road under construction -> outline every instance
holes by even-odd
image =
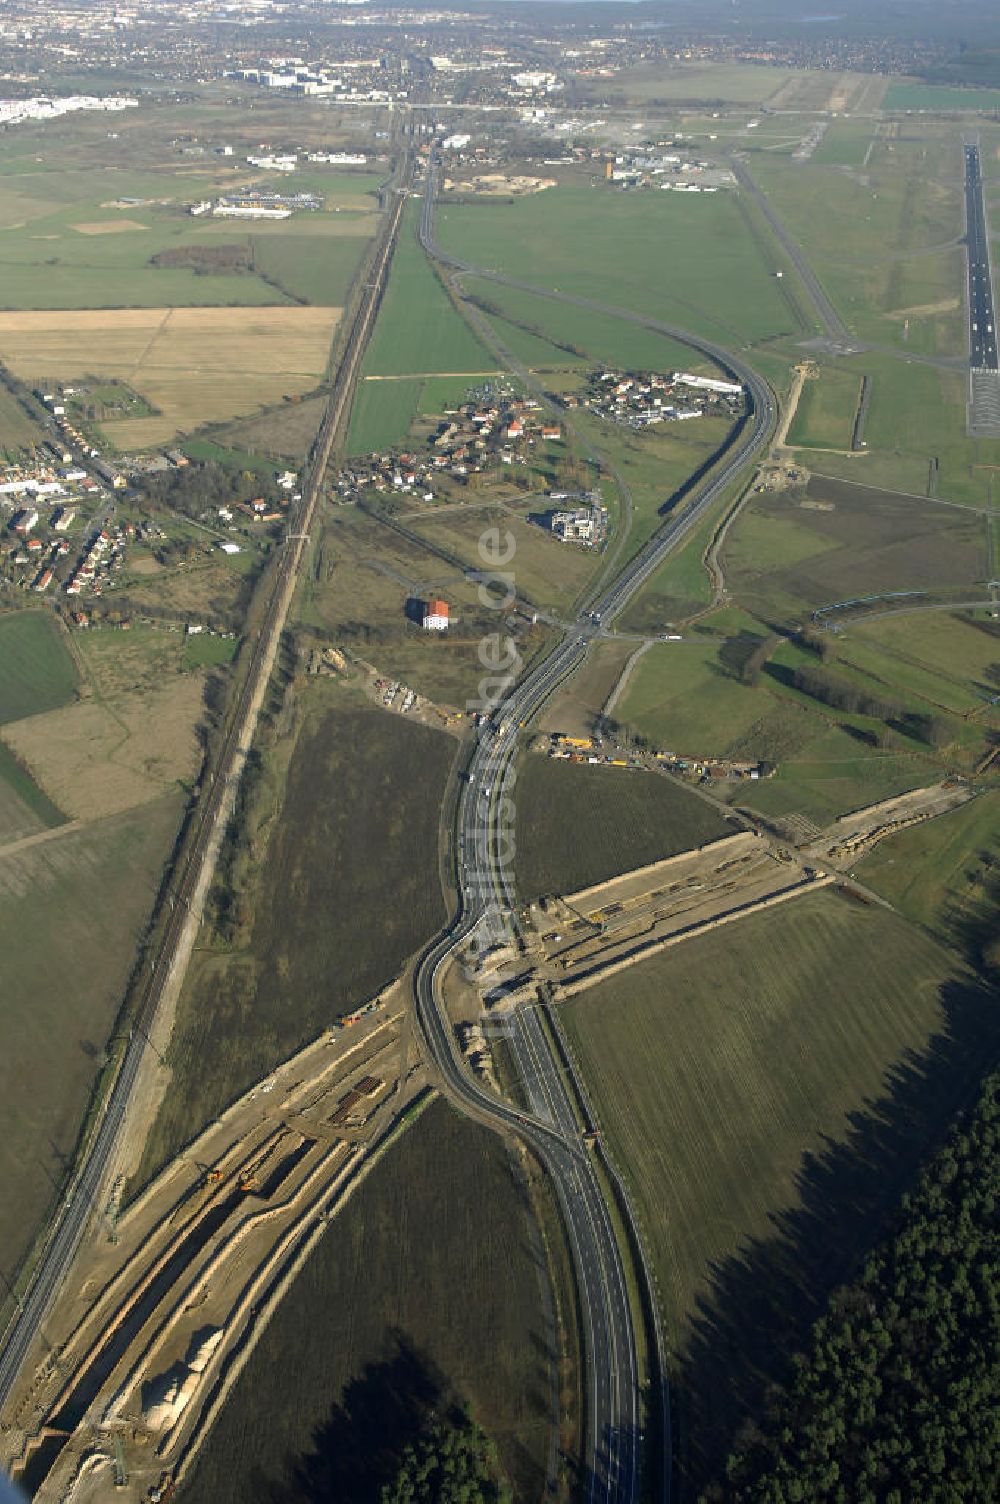
[[[165,1168],[116,1222],[113,1239],[92,1242],[78,1266],[79,1288],[61,1301],[51,1323],[54,1342],[9,1411],[4,1446],[13,1474],[37,1500],[85,1502],[103,1498],[113,1474],[122,1499],[147,1500],[165,1480],[180,1483],[276,1304],[324,1229],[392,1139],[432,1096],[408,1020],[409,989],[398,981],[372,1000],[350,1025],[334,1024],[241,1097]]]

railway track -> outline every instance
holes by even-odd
[[[212,875],[219,839],[233,803],[314,520],[326,470],[341,423],[347,412],[364,353],[378,313],[401,223],[409,176],[407,161],[386,225],[383,229],[344,343],[344,352],[316,438],[309,454],[300,502],[292,509],[263,617],[255,633],[242,683],[228,717],[213,771],[194,809],[191,827],[175,878],[163,898],[168,910],[162,928],[158,952],[144,981],[130,1021],[130,1036],[120,1067],[49,1229],[47,1239],[14,1314],[0,1339],[0,1412],[7,1403],[29,1351],[63,1283],[120,1148],[121,1133],[163,996],[175,970],[188,926],[198,924],[199,899]]]

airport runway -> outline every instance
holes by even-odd
[[[978,143],[966,142],[964,149],[965,175],[966,241],[968,268],[968,305],[970,344],[970,393],[968,413],[968,433],[974,437],[1000,437],[1000,370],[988,224],[984,199],[980,150]]]

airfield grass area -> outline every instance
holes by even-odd
[[[822,606],[889,591],[965,587],[974,598],[988,571],[988,535],[983,517],[972,511],[814,474],[806,489],[756,495],[729,532],[722,554],[727,583],[738,599],[763,619],[794,620]]]
[[[52,1199],[72,1151],[133,963],[134,952],[153,905],[176,835],[184,800],[174,792],[127,814],[117,815],[0,858],[0,1186],[0,1239],[3,1274],[9,1279],[28,1248]]]
[[[861,373],[843,372],[838,367],[829,366],[821,368],[816,378],[804,382],[794,416],[788,432],[787,443],[792,446],[850,451],[861,389]]]
[[[446,916],[438,878],[438,811],[456,744],[451,738],[371,706],[359,698],[317,686],[295,742],[286,781],[268,766],[254,830],[247,836],[253,864],[253,885],[225,896],[237,908],[235,941],[224,944],[207,929],[187,976],[168,1057],[174,1075],[146,1147],[143,1174],[154,1171],[261,1074],[388,983]]]
[[[441,245],[464,260],[540,285],[583,296],[740,345],[798,331],[763,249],[748,236],[733,194],[687,195],[655,192],[631,195],[613,192],[609,184],[591,188],[564,185],[543,194],[506,203],[441,206],[436,222]],[[585,327],[591,315],[575,310],[576,325]]]
[[[933,122],[897,133],[884,128],[875,139],[863,173],[844,171],[817,158],[792,164],[757,152],[749,163],[753,177],[804,252],[839,313],[855,335],[910,353],[962,356],[965,352],[964,262],[958,241],[963,232],[963,174],[959,132]]]
[[[870,353],[839,362],[837,369],[845,380],[850,373],[870,374],[872,386],[864,430],[866,449],[863,455],[824,454],[821,459],[805,452],[802,459],[813,468],[874,488],[884,488],[982,508],[992,505],[996,489],[995,470],[1000,464],[1000,439],[968,438],[966,430],[967,377],[960,371],[940,370]]]
[[[158,416],[110,421],[102,426],[107,436],[122,449],[163,443],[208,421],[223,421],[314,387],[326,368],[340,309],[296,307],[249,310],[237,308],[190,309],[165,307],[136,310],[85,310],[0,313],[0,358],[27,381],[64,380],[95,374],[122,378],[145,397]]]
[[[280,1498],[283,1504],[303,1504],[322,1496],[356,1504],[374,1499],[395,1474],[398,1458],[430,1410],[454,1397],[469,1403],[475,1417],[498,1444],[503,1467],[523,1504],[542,1496],[551,1414],[550,1346],[544,1322],[529,1208],[500,1138],[435,1102],[390,1150],[329,1228],[265,1331],[183,1491],[196,1504],[228,1497]]]
[[[883,98],[882,109],[886,112],[903,111],[963,113],[970,112],[995,113],[1000,107],[1000,90],[969,87],[965,88],[930,84],[917,81],[891,81]]]
[[[629,1182],[652,1259],[661,1310],[672,1351],[682,1471],[696,1485],[718,1472],[746,1407],[760,1402],[762,1384],[782,1372],[829,1290],[845,1277],[975,1075],[972,1035],[981,1025],[985,1003],[962,993],[953,956],[890,913],[823,892],[691,941],[601,984],[560,1011],[604,1133]]]
[[[48,611],[25,610],[0,617],[0,725],[55,709],[70,702],[76,694],[78,683],[76,667],[63,639],[62,630]]]
[[[654,775],[612,767],[568,763],[530,754],[522,762],[514,796],[516,807],[516,868],[518,893],[525,902],[547,894],[563,894],[602,882],[623,872],[732,833],[732,828],[722,815],[692,793]]]
[[[847,120],[834,122],[826,132],[809,159],[815,164],[857,167],[862,166],[878,128],[869,120]]]

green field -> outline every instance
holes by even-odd
[[[71,143],[60,130],[37,136],[38,154],[19,158],[4,151],[0,165],[0,305],[5,309],[246,305],[305,302],[340,306],[365,244],[377,225],[376,174],[297,173],[291,187],[312,189],[326,196],[326,211],[298,213],[287,222],[255,224],[249,236],[245,224],[187,214],[189,203],[249,184],[288,189],[287,179],[267,178],[243,165],[213,163],[194,175],[172,152],[164,160],[161,140],[144,136],[139,115],[119,120],[120,145],[90,136],[85,127]],[[253,249],[252,267],[245,269],[155,265],[152,258],[187,251],[212,253],[220,248]],[[128,166],[115,159],[127,154]]]
[[[870,121],[836,121],[826,132],[809,160],[816,164],[854,167],[862,165],[876,130]]]
[[[614,767],[572,764],[530,754],[523,760],[516,787],[516,871],[518,892],[526,902],[547,894],[571,892],[731,833],[728,822],[695,795],[657,776]]]
[[[158,890],[162,869],[174,846],[183,800],[174,793],[132,811],[96,822],[0,860],[0,1154],[0,1238],[3,1275],[11,1277],[39,1227],[75,1145],[88,1100],[132,968],[134,953]]]
[[[813,468],[862,484],[924,496],[932,494],[943,500],[982,508],[992,505],[996,486],[993,467],[1000,465],[1000,440],[966,437],[966,380],[960,371],[938,370],[871,353],[837,364],[843,379],[868,373],[872,378],[871,398],[864,429],[866,451],[862,457],[825,454],[820,461],[805,453],[802,458]]]
[[[377,709],[355,697],[316,686],[285,775],[273,757],[266,762],[244,822],[237,864],[221,869],[218,890],[226,944],[207,931],[186,980],[169,1054],[175,1085],[162,1107],[145,1152],[147,1172],[178,1151],[211,1117],[272,1066],[395,977],[407,959],[444,919],[444,902],[437,878],[438,809],[455,747],[453,739]],[[254,853],[249,874],[245,871],[247,848]]]
[[[748,236],[736,197],[728,191],[709,196],[665,193],[621,194],[601,186],[592,188],[563,186],[510,203],[441,206],[438,213],[438,231],[442,246],[469,262],[547,287],[590,298],[740,345],[798,331],[763,248]],[[586,331],[592,315],[575,311],[576,328]]]
[[[60,628],[49,612],[27,610],[0,617],[0,724],[57,708],[71,701],[77,689],[78,677],[73,660],[63,641]]]
[[[349,453],[362,454],[386,448],[404,441],[416,416],[422,412],[434,412],[446,393],[458,399],[485,374],[496,373],[496,360],[477,339],[448,296],[415,236],[420,206],[411,203],[404,218],[392,264],[387,291],[363,365],[363,377],[352,414],[348,443]],[[438,373],[451,379],[446,390],[438,380],[429,385],[420,378]],[[400,380],[376,381],[372,377],[404,377]]]
[[[359,383],[352,411],[347,447],[350,454],[361,455],[378,452],[404,442],[417,415],[424,382],[420,376],[376,382],[363,381]]]
[[[403,221],[381,312],[364,365],[365,375],[473,372],[494,368],[492,360],[455,309],[415,236],[420,206],[411,203]]]
[[[767,1380],[781,1372],[828,1291],[847,1274],[973,1075],[979,1010],[955,981],[955,959],[895,916],[826,893],[810,896],[671,950],[592,989],[560,1011],[608,1142],[629,1180],[651,1255],[675,1373],[674,1408],[679,1423],[681,1467],[689,1483],[703,1483],[721,1464],[746,1406],[760,1404]]]
[[[569,367],[592,360],[625,367],[667,372],[680,369],[716,375],[715,368],[687,345],[614,316],[580,308],[558,300],[493,283],[486,278],[463,277],[463,286],[497,326],[506,345],[531,367]],[[607,297],[608,305],[628,307],[611,287]],[[571,290],[558,283],[559,290]]]
[[[1000,793],[990,791],[951,813],[887,838],[861,863],[858,876],[909,918],[953,943],[965,940],[967,926],[981,924],[985,916],[992,916],[995,899],[995,866],[1000,845]]]
[[[341,235],[297,234],[291,231],[285,236],[270,235],[258,237],[255,243],[255,264],[260,275],[295,300],[321,306],[341,306],[346,302],[351,282],[366,244],[369,221],[360,217],[359,229],[364,225],[366,234]]]
[[[964,264],[958,239],[963,232],[962,171],[959,133],[931,122],[915,124],[903,134],[880,133],[863,172],[843,172],[818,158],[793,164],[757,153],[750,170],[776,213],[803,249],[813,269],[846,324],[856,336],[907,353],[964,356],[967,346],[964,307]]]
[[[239,642],[234,638],[223,637],[213,634],[200,634],[193,636],[189,635],[185,636],[182,664],[183,669],[220,666],[230,663],[235,655]]]
[[[850,450],[861,387],[861,375],[831,367],[822,367],[818,379],[805,380],[788,434],[787,443],[794,446]]]
[[[4,743],[0,740],[0,846],[63,823],[66,817],[38,786],[30,775]]]
[[[891,82],[883,98],[882,109],[886,112],[900,111],[955,112],[995,112],[1000,109],[1000,90],[933,85],[915,82]]]
[[[0,384],[0,455],[16,460],[23,451],[32,449],[42,438],[40,426],[29,418],[20,404],[5,385]]]
[[[370,1504],[394,1472],[401,1451],[429,1410],[455,1396],[470,1403],[474,1415],[497,1442],[505,1469],[523,1503],[542,1497],[551,1417],[551,1354],[534,1255],[535,1235],[522,1188],[499,1139],[438,1102],[395,1145],[332,1224],[266,1330],[183,1490],[193,1504],[214,1504],[222,1498],[273,1499],[294,1504],[330,1497],[344,1504]]]

